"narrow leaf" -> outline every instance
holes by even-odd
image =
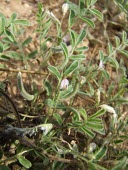
[[[83,17],[85,18],[82,17],[80,18],[90,26],[93,28],[95,28],[95,26],[94,22],[90,19]]]
[[[15,13],[13,13],[10,18],[10,23],[14,22],[17,17],[17,14]]]
[[[104,55],[102,50],[99,50],[100,61],[103,61],[104,59]]]
[[[0,170],[12,170],[10,168],[4,165],[0,165]]]
[[[127,41],[127,33],[124,31],[123,30],[122,37],[122,41],[123,43]]]
[[[38,52],[39,51],[35,50],[33,51],[30,53],[29,53],[27,58],[30,59],[36,58],[35,57]]]
[[[126,156],[124,158],[118,161],[118,163],[110,170],[120,170],[125,168],[127,164],[127,160],[128,160]]]
[[[80,115],[83,117],[84,121],[87,121],[87,114],[84,108],[80,108],[79,111]]]
[[[25,20],[20,19],[16,20],[12,23],[21,25],[25,26],[29,26],[30,24],[28,20]]]
[[[103,113],[104,115],[106,111],[104,109],[100,109],[100,110],[96,112],[96,113],[89,117],[91,118],[95,118],[103,115]]]
[[[69,28],[71,28],[74,22],[75,14],[74,10],[71,10],[70,13],[68,22]]]
[[[65,43],[62,42],[61,45],[61,47],[63,51],[65,58],[69,57],[68,56],[68,49]]]
[[[66,96],[73,91],[73,89],[72,85],[71,85],[67,87],[69,88],[63,91],[60,91],[59,96],[60,99],[64,99],[65,97]]]
[[[75,49],[75,51],[82,52],[87,51],[89,48],[86,46],[81,46],[83,47],[79,47]]]
[[[0,53],[2,53],[4,49],[3,43],[0,41]]]
[[[66,76],[77,69],[78,67],[78,61],[73,61],[73,63],[65,70],[64,75],[66,75]]]
[[[76,44],[76,40],[78,36],[76,32],[72,30],[70,31],[71,43],[71,44],[73,48]]]
[[[90,170],[109,170],[95,163],[91,162],[89,162],[88,165]]]
[[[91,6],[95,4],[97,1],[98,0],[91,0]]]
[[[111,43],[108,43],[108,52],[110,56],[113,51],[113,47]]]
[[[119,64],[117,60],[113,57],[108,57],[107,60],[117,69],[119,69]]]
[[[99,10],[95,9],[89,9],[91,13],[92,13],[97,16],[100,20],[103,20],[103,15]]]
[[[63,122],[61,117],[58,113],[54,113],[53,115],[56,120],[59,124],[61,126]]]
[[[118,48],[120,44],[120,38],[117,36],[115,36],[116,47]]]
[[[22,44],[22,46],[25,46],[29,44],[32,40],[31,36],[30,38],[29,36]]]
[[[77,41],[76,45],[80,44],[82,42],[86,35],[86,33],[85,29],[82,29],[77,40]]]
[[[15,37],[14,36],[10,31],[6,30],[4,30],[4,32],[9,39],[10,41],[14,42],[15,41]]]
[[[107,151],[107,147],[106,146],[102,146],[104,147],[101,147],[95,155],[95,159],[98,160],[100,160],[106,155]]]
[[[85,55],[83,54],[79,54],[77,55],[71,55],[70,58],[72,60],[77,60],[78,61],[85,60]]]
[[[49,81],[48,82],[47,80],[43,83],[45,88],[47,92],[47,96],[50,96],[52,93],[52,87]]]
[[[128,57],[128,51],[126,50],[119,50],[119,52],[127,57]]]
[[[48,70],[55,75],[58,79],[58,81],[61,77],[61,76],[57,68],[53,66],[48,66]]]
[[[28,169],[29,168],[32,166],[31,162],[24,157],[22,156],[17,156],[17,158],[21,165],[22,165],[26,168]]]
[[[4,31],[5,23],[5,19],[2,17],[0,17],[0,34],[1,36]]]
[[[84,127],[80,127],[81,132],[82,131],[90,137],[90,138],[94,138],[95,134],[96,133],[91,132],[93,131],[88,129],[89,128]]]

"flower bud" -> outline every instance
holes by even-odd
[[[63,17],[64,15],[65,17],[65,13],[66,15],[68,8],[69,10],[69,5],[66,3],[65,2],[62,6]]]
[[[113,113],[115,117],[116,113],[113,107],[112,107],[108,105],[104,104],[99,106],[104,109],[110,113]]]
[[[99,70],[104,69],[104,65],[102,59],[99,64],[98,70],[99,68]]]
[[[63,79],[60,86],[60,89],[67,89],[69,84],[69,81],[67,79]]]
[[[58,23],[60,26],[60,21],[58,20],[52,12],[48,11],[47,10],[47,15],[51,18],[53,22]]]

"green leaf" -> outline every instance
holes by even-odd
[[[86,123],[87,120],[87,114],[84,108],[80,108],[79,111],[80,114],[83,118]]]
[[[74,10],[71,10],[70,13],[68,21],[68,25],[70,29],[74,23],[75,14]]]
[[[60,44],[63,51],[64,55],[67,60],[68,56],[68,49],[65,43],[61,42],[61,44]]]
[[[91,5],[91,0],[86,0],[86,5],[88,9]]]
[[[127,164],[127,157],[125,156],[124,158],[118,161],[118,163],[110,170],[120,170],[125,168]]]
[[[86,33],[85,29],[82,29],[77,39],[76,46],[82,42],[86,35]]]
[[[5,25],[5,19],[2,17],[0,17],[0,35],[2,35],[4,31]]]
[[[7,57],[19,60],[20,60],[24,59],[22,58],[22,54],[19,53],[14,51],[7,51],[5,54]]]
[[[97,152],[95,155],[95,159],[98,160],[100,160],[106,155],[107,151],[107,147],[106,146],[102,146]]]
[[[119,69],[119,64],[117,60],[115,59],[117,58],[112,57],[108,57],[107,60],[117,69]]]
[[[45,88],[47,92],[47,96],[50,96],[52,93],[52,87],[49,81],[48,82],[47,80],[43,83]]]
[[[120,45],[120,38],[117,36],[115,36],[116,47],[117,49]]]
[[[95,28],[95,26],[94,22],[90,19],[83,17],[81,17],[81,19],[93,28]]]
[[[0,165],[0,170],[12,170],[10,168],[4,165]]]
[[[17,158],[21,165],[22,165],[26,168],[28,169],[29,168],[32,166],[31,162],[24,157],[20,155],[21,156],[17,156]]]
[[[118,50],[119,52],[127,57],[128,57],[128,51],[126,50]]]
[[[29,53],[27,58],[29,59],[33,58],[31,59],[35,58],[35,57],[38,52],[39,51],[35,50],[33,51],[30,53]]]
[[[101,70],[104,77],[108,80],[110,79],[110,77],[109,73],[105,70],[101,69],[103,70]]]
[[[91,13],[92,13],[97,16],[100,20],[103,20],[103,15],[99,10],[93,9],[89,9]]]
[[[124,44],[127,40],[127,33],[124,31],[123,30],[122,37],[122,41]]]
[[[0,68],[6,68],[5,64],[0,64]]]
[[[65,70],[64,75],[66,75],[66,76],[77,69],[78,67],[78,61],[73,61],[73,63]]]
[[[53,66],[48,66],[48,70],[55,75],[58,79],[59,81],[61,77],[61,76],[57,68]]]
[[[75,60],[80,61],[85,60],[85,58],[86,58],[84,54],[80,54],[76,55],[71,55],[70,58],[71,60]]]
[[[75,51],[82,52],[86,51],[90,48],[86,46],[81,46],[83,47],[79,47],[75,49]]]
[[[98,0],[91,0],[91,6],[95,4],[97,1]]]
[[[88,164],[89,170],[109,170],[97,164],[92,162],[88,162]]]
[[[102,61],[104,61],[104,55],[102,50],[99,50],[99,54],[101,62]]]
[[[6,30],[4,30],[4,32],[11,42],[14,42],[15,41],[15,37],[14,36],[10,31]]]
[[[0,41],[0,53],[2,53],[4,49],[3,43]]]
[[[0,160],[3,156],[3,151],[0,147]],[[1,85],[1,81],[0,83]]]
[[[31,23],[27,20],[17,19],[19,20],[16,20],[12,23],[17,24],[24,26],[29,26],[30,24]]]
[[[88,128],[81,126],[83,127],[78,128],[90,137],[90,138],[94,138],[95,137],[95,133],[91,132],[93,131],[88,129]]]
[[[72,30],[70,31],[71,43],[72,47],[75,47],[76,43],[76,40],[78,36],[76,32]]]
[[[96,113],[89,117],[90,118],[95,118],[101,116],[107,112],[103,109],[100,109],[100,110],[96,112]]]
[[[12,42],[8,37],[5,37],[1,40],[4,42],[9,44],[13,44],[12,43],[16,45],[16,42]]]
[[[66,90],[60,91],[59,96],[60,99],[64,99],[65,97],[66,96],[72,92],[73,90],[73,88],[71,84],[69,87],[68,85],[68,88]]]
[[[111,55],[113,51],[113,47],[111,43],[108,43],[108,51],[109,55]]]
[[[31,44],[32,39],[33,38],[29,37],[22,43],[22,46],[25,46],[29,44],[30,42]]]
[[[14,22],[17,17],[17,13],[13,13],[10,18],[10,23]]]
[[[4,51],[9,49],[10,47],[10,45],[8,44],[3,44],[3,49]]]
[[[61,117],[58,113],[54,113],[53,115],[56,120],[60,126],[61,126],[63,122]]]
[[[54,106],[54,101],[53,100],[49,98],[49,99],[46,100],[45,104],[51,108],[55,107]]]
[[[99,118],[94,117],[96,118],[90,118],[89,116],[88,121],[88,122],[92,122],[98,124],[96,123],[101,124],[102,124],[102,120],[103,119]]]
[[[88,120],[86,123],[86,127],[92,129],[96,131],[98,130],[102,130],[104,128],[102,124],[100,123],[98,123],[92,122]]]
[[[74,114],[75,121],[81,121],[81,117],[79,112],[77,112],[79,111],[74,108],[72,107],[70,108],[71,110]]]

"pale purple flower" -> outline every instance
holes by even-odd
[[[99,64],[98,70],[99,69],[104,69],[104,65],[102,59]]]
[[[60,89],[67,89],[69,84],[69,81],[67,79],[63,79],[60,86]]]

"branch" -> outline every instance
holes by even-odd
[[[21,69],[17,70],[19,69],[6,68],[0,68],[0,71],[11,72],[17,72],[15,73],[20,72],[25,73],[36,74],[43,75],[47,75],[49,73],[42,73],[38,71],[34,71],[26,70],[19,70]]]

